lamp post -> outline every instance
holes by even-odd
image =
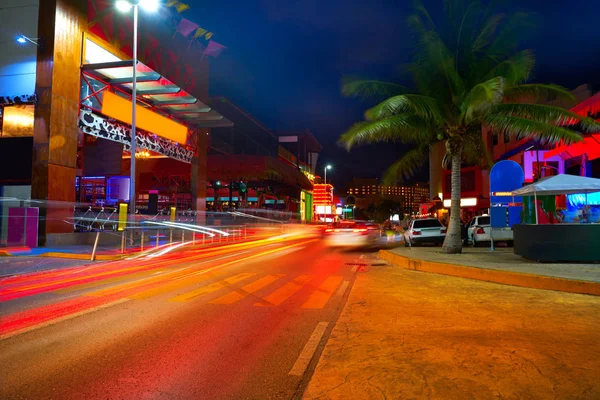
[[[327,182],[327,170],[333,169],[331,165],[327,165],[324,169],[324,184],[328,183]]]
[[[135,216],[136,208],[135,188],[136,152],[136,89],[137,64],[138,28],[138,8],[141,6],[148,11],[155,11],[159,5],[159,0],[117,0],[116,5],[117,9],[123,12],[127,12],[133,8],[133,34],[132,87],[132,114],[131,133],[130,184],[129,192],[130,202],[130,213]]]

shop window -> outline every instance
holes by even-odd
[[[510,141],[510,136],[506,131],[504,134],[504,143],[509,143]]]
[[[498,145],[498,135],[496,134],[492,134],[492,145],[494,146]]]
[[[34,117],[34,105],[15,105],[13,106],[5,106],[1,111],[1,118],[0,137],[4,138],[15,137],[33,137]]]

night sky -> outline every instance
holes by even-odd
[[[211,1],[189,1],[191,8],[182,15],[215,33],[214,40],[229,48],[216,59],[211,59],[211,95],[225,95],[276,131],[282,131],[309,128],[324,146],[319,164],[330,163],[335,167],[327,176],[340,188],[352,177],[380,177],[387,166],[403,153],[402,147],[393,145],[362,146],[354,149],[349,153],[336,144],[339,135],[353,123],[362,118],[362,113],[370,104],[357,99],[345,99],[340,92],[342,76],[357,76],[411,83],[402,66],[410,62],[413,46],[411,36],[405,24],[406,17],[412,10],[412,1],[274,0]],[[510,10],[517,10],[510,4],[516,4],[523,10],[538,13],[538,30],[523,47],[534,49],[537,61],[532,82],[556,83],[572,88],[584,83],[591,83],[596,88],[600,81],[600,29],[598,25],[600,1],[582,0],[521,0],[506,2]],[[443,0],[424,1],[429,10],[441,9]],[[426,180],[427,173],[425,169],[415,180]]]

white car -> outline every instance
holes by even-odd
[[[324,238],[327,245],[331,247],[366,247],[375,245],[381,242],[379,226],[376,223],[358,222],[343,222],[326,228],[324,232]]]
[[[424,243],[442,244],[445,238],[448,229],[436,218],[428,218],[426,219],[420,219],[412,220],[409,225],[407,230],[404,233],[404,241],[406,247],[418,245]]]
[[[477,216],[472,219],[467,226],[467,241],[473,244],[474,247],[484,244],[489,245],[491,240],[490,235],[491,228],[490,217],[489,215],[485,215],[481,216]],[[513,242],[513,232],[511,228],[494,228],[492,236],[494,243],[500,242],[504,242],[511,246]]]

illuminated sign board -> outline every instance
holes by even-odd
[[[188,131],[187,127],[140,105],[136,105],[136,127],[170,140],[182,144],[186,144]],[[132,102],[113,93],[105,91],[103,95],[102,106],[102,114],[128,124],[131,125],[132,119]]]
[[[460,201],[460,207],[469,207],[476,206],[477,204],[477,198],[461,198]],[[443,205],[446,209],[447,208],[451,207],[451,201],[450,199],[446,199],[444,200],[443,201]]]

